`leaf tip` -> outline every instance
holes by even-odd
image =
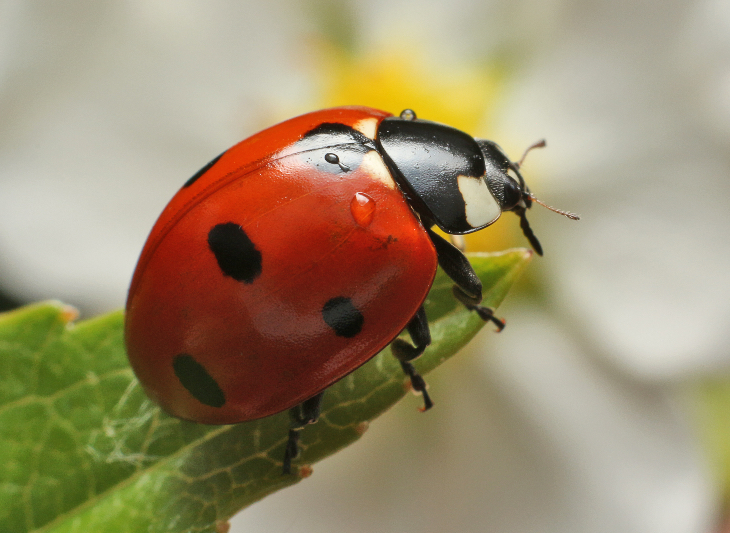
[[[528,261],[532,259],[536,253],[533,249],[519,247],[521,248],[512,248],[504,251],[505,254],[510,253],[518,254],[523,261]]]

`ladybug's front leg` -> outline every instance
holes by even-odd
[[[494,316],[492,309],[479,305],[482,300],[482,284],[468,260],[461,251],[429,228],[427,232],[437,251],[438,263],[444,271],[456,284],[453,288],[454,296],[470,310],[476,311],[483,320],[493,322],[500,332],[504,327],[505,321]]]
[[[407,329],[415,346],[401,339],[395,339],[391,344],[391,351],[401,364],[403,370],[410,379],[413,389],[422,394],[424,401],[423,411],[430,409],[433,405],[429,395],[426,389],[426,384],[423,378],[415,369],[411,362],[413,360],[422,354],[431,342],[430,330],[424,308],[421,305],[415,315],[407,325]]]
[[[323,391],[289,410],[290,421],[290,425],[283,463],[282,470],[283,475],[291,474],[291,461],[299,456],[299,448],[298,443],[301,431],[306,425],[316,423],[319,417],[322,399],[324,392]]]

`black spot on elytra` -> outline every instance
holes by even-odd
[[[213,159],[203,167],[190,178],[186,181],[182,188],[190,187],[194,182],[205,174],[209,170],[213,167],[222,156],[226,152],[224,152],[219,155]]]
[[[218,408],[222,407],[226,402],[225,394],[215,380],[200,363],[195,360],[191,355],[185,354],[178,354],[173,361],[173,367],[175,374],[181,383],[197,400],[206,405]]]
[[[350,338],[355,336],[361,331],[364,320],[362,313],[353,305],[351,299],[346,297],[335,297],[326,302],[322,309],[322,313],[325,323],[339,336]]]
[[[237,223],[229,222],[216,225],[208,233],[208,246],[213,253],[223,274],[243,283],[251,283],[261,274],[262,266],[262,255],[241,227]]]

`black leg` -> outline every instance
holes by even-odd
[[[481,300],[482,288],[482,284],[465,255],[457,248],[439,235],[430,229],[427,229],[428,234],[432,241],[436,249],[439,265],[450,278],[467,294]]]
[[[520,217],[520,226],[525,236],[529,242],[532,247],[539,256],[543,256],[543,251],[542,247],[540,243],[536,237],[529,224],[526,217],[526,208],[516,208],[512,210]]]
[[[291,474],[291,461],[299,456],[299,448],[298,444],[301,431],[306,425],[316,423],[319,417],[322,399],[324,392],[321,392],[289,410],[290,421],[290,425],[283,463],[282,471],[283,475]]]
[[[299,449],[298,444],[301,428],[299,429],[289,429],[288,436],[282,467],[282,475],[291,475],[291,465],[292,459],[296,458],[299,454]]]
[[[498,327],[497,331],[500,332],[506,325],[505,320],[495,317],[491,308],[479,305],[481,301],[481,295],[479,298],[475,298],[465,293],[458,285],[454,285],[452,290],[455,297],[468,309],[475,312],[485,321],[491,321]]]
[[[480,305],[482,298],[482,285],[468,260],[461,251],[430,229],[426,229],[436,249],[438,257],[438,263],[444,271],[456,284],[453,289],[455,297],[469,309],[475,311],[483,320],[493,322],[501,332],[505,325],[504,320],[494,317],[493,312],[490,308]]]
[[[420,410],[424,411],[429,409],[434,405],[426,389],[427,387],[424,379],[415,369],[411,362],[413,360],[422,354],[431,341],[431,337],[428,323],[424,308],[421,306],[415,315],[407,325],[407,329],[412,340],[415,346],[401,339],[395,339],[391,344],[391,350],[393,354],[399,361],[404,372],[411,379],[411,385],[415,391],[420,392],[424,400],[424,407]]]

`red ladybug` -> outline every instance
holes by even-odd
[[[175,417],[208,424],[230,424],[259,418],[290,409],[292,419],[283,467],[288,474],[301,428],[317,419],[323,390],[364,363],[390,343],[414,389],[422,393],[426,410],[432,405],[423,380],[411,363],[430,343],[429,326],[422,306],[439,264],[454,281],[456,297],[487,320],[504,325],[481,305],[481,284],[463,253],[430,229],[435,225],[450,234],[465,234],[488,227],[507,209],[519,214],[523,231],[538,253],[542,251],[524,218],[532,199],[516,164],[493,142],[474,138],[454,128],[419,119],[408,109],[398,117],[367,107],[341,107],[302,115],[262,131],[220,154],[187,181],[163,211],[144,246],[129,290],[125,330],[126,345],[132,367],[149,396]],[[396,337],[407,328],[413,344]]]

